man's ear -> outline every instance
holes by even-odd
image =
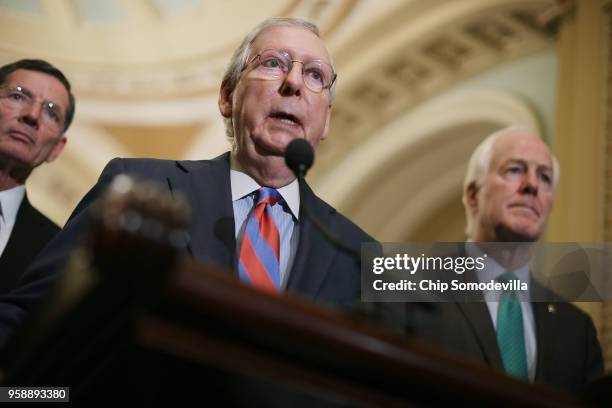
[[[327,113],[325,125],[323,135],[320,140],[324,140],[327,138],[329,130],[331,115],[332,109],[332,105],[330,101],[328,112]]]
[[[46,159],[46,162],[51,162],[56,159],[63,150],[67,141],[66,137],[63,134],[49,154]]]
[[[473,214],[477,211],[478,207],[478,196],[479,188],[476,182],[472,180],[472,182],[468,184],[465,188],[464,193],[464,204],[469,208],[471,213]]]
[[[232,114],[232,95],[233,91],[230,91],[228,84],[224,81],[221,86],[219,95],[218,104],[221,115],[226,118],[231,118]]]

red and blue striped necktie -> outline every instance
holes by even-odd
[[[282,198],[276,189],[265,187],[258,189],[255,199],[255,205],[248,218],[241,245],[238,266],[240,279],[257,288],[270,292],[278,292],[280,285],[280,237],[278,228],[271,214],[272,207]]]

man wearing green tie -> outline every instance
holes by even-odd
[[[413,320],[414,334],[437,342],[441,347],[503,371],[510,376],[530,382],[548,384],[573,392],[579,392],[584,385],[603,373],[602,353],[594,326],[589,316],[570,303],[562,302],[535,302],[532,290],[535,285],[530,285],[529,294],[508,291],[491,298],[484,294],[482,302],[451,302],[439,304],[439,313],[422,321]],[[470,160],[463,188],[463,202],[466,213],[466,233],[469,243],[464,246],[466,254],[473,257],[488,253],[484,269],[476,271],[474,278],[481,282],[495,281],[504,283],[515,280],[530,282],[531,243],[538,241],[544,229],[553,206],[555,190],[559,180],[559,165],[547,146],[537,134],[525,128],[514,126],[493,133],[477,147]]]

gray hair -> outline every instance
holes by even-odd
[[[463,184],[463,192],[462,201],[465,208],[466,220],[466,227],[465,232],[467,237],[470,239],[474,229],[475,223],[467,201],[466,192],[469,185],[474,184],[481,186],[484,179],[489,171],[495,143],[500,137],[515,134],[529,134],[538,135],[527,127],[519,125],[513,125],[494,132],[482,141],[475,149],[470,158]],[[553,169],[553,192],[557,188],[560,176],[560,166],[555,156],[550,152]]]
[[[317,26],[305,19],[300,18],[280,17],[273,17],[265,20],[258,25],[245,37],[240,45],[233,54],[229,64],[223,76],[221,86],[221,90],[231,94],[236,87],[240,79],[242,72],[247,65],[252,49],[252,45],[258,36],[264,31],[269,28],[282,26],[297,27],[303,28],[313,33],[320,38],[320,32]],[[227,138],[233,141],[234,136],[233,123],[232,118],[224,118]],[[333,101],[335,94],[335,89],[337,81],[336,80],[329,90],[330,94],[330,99]],[[335,71],[332,60],[330,62]]]

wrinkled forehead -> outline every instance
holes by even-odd
[[[252,53],[251,57],[264,50],[272,48],[279,49],[289,52],[292,58],[302,60],[319,60],[331,64],[330,55],[322,40],[314,33],[303,27],[295,26],[273,26],[265,29],[257,36],[252,46]]]
[[[500,136],[493,145],[490,170],[496,169],[505,164],[512,161],[524,161],[539,167],[546,167],[552,169],[552,159],[549,147],[544,142],[541,138],[536,135],[529,133],[513,133],[515,134],[504,135]]]

